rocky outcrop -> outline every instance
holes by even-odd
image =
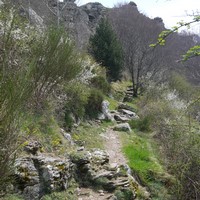
[[[127,166],[121,165],[110,165],[109,162],[109,155],[104,151],[97,149],[95,149],[91,152],[84,152],[78,153],[72,156],[72,162],[74,162],[76,166],[76,179],[78,183],[79,183],[81,187],[91,187],[101,189],[104,191],[115,193],[115,191],[119,190],[123,190],[130,191],[131,195],[131,196],[130,200],[135,199],[136,193],[138,186],[137,182],[134,179],[128,172],[129,172],[129,168]],[[113,195],[108,199],[114,199],[114,195]],[[134,182],[134,184],[131,183]]]
[[[104,100],[101,105],[102,114],[101,112],[100,115],[99,114],[98,119],[103,120],[115,121],[114,120],[114,118],[110,112],[109,108],[109,104],[111,104],[106,100]]]
[[[40,144],[38,141],[31,141],[27,143],[28,144],[24,146],[24,151],[26,151],[26,152],[31,154],[34,155],[38,154],[38,152],[40,152],[42,148],[41,142]]]
[[[74,0],[65,0],[62,2],[55,0],[47,0],[43,1],[39,0],[12,0],[14,4],[20,5],[20,11],[21,15],[26,16],[30,22],[40,28],[45,26],[54,24],[58,26],[62,25],[73,39],[74,39],[76,43],[79,48],[86,48],[90,35],[93,34],[98,23],[106,11],[106,8],[99,3],[89,3],[80,7],[77,6]]]
[[[59,191],[67,189],[68,185],[73,173],[72,172],[73,166],[70,160],[66,158],[62,157],[58,157],[46,154],[41,154],[37,156],[27,156],[17,159],[15,164],[16,190],[22,193],[24,199],[29,200],[31,199],[36,200],[40,199],[44,194],[55,191]]]
[[[139,185],[131,175],[131,170],[127,165],[109,164],[109,155],[105,151],[98,149],[93,149],[90,151],[85,151],[73,153],[69,158],[63,157],[59,157],[52,154],[46,154],[42,153],[38,155],[25,156],[17,159],[15,163],[15,174],[16,180],[15,189],[23,195],[24,199],[29,200],[38,200],[42,198],[45,194],[50,193],[55,191],[59,191],[66,190],[73,176],[76,181],[80,187],[89,187],[95,189],[97,188],[102,190],[102,193],[107,192],[111,193],[110,199],[115,199],[115,191],[125,192],[129,191],[130,195],[130,199],[135,199],[136,195],[136,190],[138,189]]]

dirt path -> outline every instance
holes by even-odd
[[[105,143],[104,142],[105,149],[109,155],[110,160],[110,164],[114,164],[121,165],[128,163],[127,162],[122,152],[121,148],[122,148],[118,132],[114,131],[110,128],[109,127],[104,135]]]
[[[101,135],[104,139],[104,145],[105,149],[109,155],[109,163],[113,166],[117,166],[121,165],[126,164],[126,160],[121,150],[121,144],[118,132],[112,130],[112,128],[108,128],[105,133],[101,134]],[[80,188],[79,195],[80,193],[78,200],[107,200],[111,199],[112,195],[112,194],[106,192],[101,190],[96,192],[89,188]]]

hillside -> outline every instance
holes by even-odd
[[[178,33],[165,29],[161,18],[151,19],[138,11],[137,6],[134,2],[126,3],[110,9],[104,7],[99,3],[91,3],[78,7],[74,1],[66,0],[59,2],[55,0],[11,0],[2,2],[0,9],[0,190],[0,199],[5,200],[95,200],[196,200],[200,198],[200,155],[199,72],[198,36],[185,33]],[[162,39],[162,34],[170,33],[166,38]],[[194,45],[192,50],[187,50]]]

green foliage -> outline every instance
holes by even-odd
[[[24,52],[21,48],[20,50],[21,45],[16,37],[16,27],[21,27],[21,23],[17,20],[19,19],[15,11],[7,4],[3,5],[5,6],[0,7],[0,29],[3,30],[3,34],[0,35],[0,147],[1,145],[0,152],[0,191],[5,189],[9,181],[12,181],[11,176],[13,169],[13,164],[15,157],[16,152],[20,144],[19,126],[22,115],[22,109],[23,107],[29,99],[31,94],[33,90],[31,85],[29,73],[30,71],[25,64],[24,55],[20,55]]]
[[[89,88],[85,85],[81,83],[74,81],[71,82],[71,83],[67,85],[64,92],[67,97],[67,99],[65,105],[65,120],[66,126],[70,128],[72,125],[73,121],[71,115],[73,115],[74,116],[76,120],[81,119],[84,117],[85,113],[85,107],[88,101],[88,98],[90,93]]]
[[[32,71],[31,73],[33,78],[33,82],[36,86],[35,93],[35,100],[38,105],[42,99],[47,97],[54,90],[56,86],[64,81],[68,82],[76,77],[80,73],[81,69],[81,59],[79,55],[75,50],[73,43],[69,38],[63,29],[55,27],[50,27],[34,44],[32,50],[32,58],[31,62],[32,66]]]
[[[42,113],[32,113],[28,112],[24,117],[24,121],[21,124],[21,130],[27,138],[28,137],[29,137],[38,141],[42,144],[42,150],[46,152],[52,152],[56,150],[59,151],[57,152],[62,151],[62,147],[66,149],[64,141],[60,132],[60,128],[59,128],[58,124],[53,115],[53,110],[49,109],[51,108],[46,109],[42,111],[44,112]]]
[[[102,91],[103,93],[103,94],[107,95],[109,94],[111,90],[111,86],[110,85],[107,81],[103,76],[96,76],[92,78],[91,81],[92,86]]]
[[[0,191],[4,190],[10,180],[14,164],[15,155],[20,145],[20,135],[19,135],[23,112],[30,107],[34,108],[42,102],[46,102],[47,97],[50,95],[58,84],[64,81],[69,81],[74,78],[81,71],[81,60],[76,52],[75,52],[73,44],[66,35],[63,30],[52,28],[40,35],[37,32],[26,27],[27,23],[19,17],[18,12],[11,4],[5,2],[5,4],[0,7],[0,28],[2,32],[0,36],[0,147],[1,145],[0,154]]]
[[[118,81],[116,82],[112,82],[111,84],[111,88],[112,94],[114,98],[115,99],[119,101],[123,101],[124,96],[128,86],[132,85],[131,84],[130,82],[124,82],[126,81],[122,82],[118,82]]]
[[[73,126],[74,122],[73,118],[70,112],[66,110],[65,109],[64,123],[64,127],[69,130],[71,130]]]
[[[154,124],[152,127],[155,132],[156,130],[156,137],[162,147],[162,152],[164,156],[165,164],[170,172],[170,173],[174,175],[176,179],[176,183],[172,185],[171,190],[176,199],[180,200],[193,199],[198,198],[200,194],[199,181],[199,171],[200,161],[197,155],[200,148],[199,123],[195,121],[195,119],[190,116],[190,106],[186,108],[177,107],[173,104],[176,100],[178,104],[180,100],[178,97],[172,101],[166,98],[164,98],[169,91],[170,90],[162,90],[155,88],[153,89],[160,91],[159,98],[145,94],[148,96],[142,98],[147,99],[140,105],[142,116],[152,116]],[[191,91],[193,91],[191,85],[186,82],[183,78],[177,75],[173,80],[170,86],[174,91],[175,88],[179,96],[189,101],[193,102],[193,95]]]
[[[96,118],[101,111],[101,106],[103,99],[103,95],[100,90],[95,89],[91,89],[90,94],[88,98],[88,101],[86,105],[85,110],[86,116],[88,116],[90,118]]]
[[[118,40],[116,35],[112,29],[111,25],[109,24],[108,20],[103,18],[100,22],[98,28],[97,26],[96,32],[90,39],[90,44],[91,52],[94,57],[96,61],[100,63],[107,68],[108,75],[110,79],[115,81],[119,79],[120,77],[121,71],[123,64],[122,48]]]
[[[172,27],[172,29],[162,31],[159,35],[156,43],[150,45],[150,47],[157,47],[159,45],[164,46],[166,42],[166,39],[172,34],[176,32],[182,28],[183,27],[187,27],[185,28],[190,29],[191,24],[196,23],[200,21],[200,15],[194,15],[192,20],[188,22],[186,22],[182,21],[177,23],[177,26]],[[187,60],[200,55],[200,46],[198,45],[196,45],[192,47],[183,55],[182,56],[182,60],[180,61],[187,61]]]
[[[107,96],[103,96],[105,97],[103,98],[109,102],[109,109],[112,110],[116,110],[118,106],[119,102],[113,98],[111,96],[111,98]]]
[[[174,75],[173,73],[170,79],[169,84],[169,85],[171,89],[177,91],[178,94],[180,98],[184,99],[188,101],[194,97],[195,93],[195,89],[186,79],[186,78],[178,74],[174,73]]]
[[[108,186],[109,180],[107,177],[100,177],[96,179],[95,178],[93,185],[95,189],[101,189],[106,188],[107,184]]]
[[[94,122],[92,123],[82,123],[77,129],[72,131],[72,137],[76,143],[80,144],[84,144],[84,147],[87,149],[98,148],[103,149],[103,138],[100,134],[105,132],[106,128],[113,124],[110,122],[104,122],[99,125]]]
[[[151,153],[148,148],[147,143],[147,141],[141,138],[137,138],[135,137],[133,142],[133,138],[131,144],[128,145],[124,147],[124,151],[130,161],[130,167],[131,167],[142,177],[144,182],[148,182],[148,171],[151,170],[157,170],[157,166],[156,165],[151,159]]]
[[[185,53],[187,54],[183,55],[183,61],[185,61],[192,58],[193,57],[200,56],[200,45],[197,45],[192,47]]]
[[[68,189],[67,191],[59,192],[55,192],[48,195],[45,195],[43,198],[42,196],[42,200],[73,200],[77,199],[77,195],[76,194],[75,189]]]
[[[125,154],[128,159],[129,163],[128,163],[136,177],[138,177],[138,181],[148,187],[152,196],[152,199],[169,199],[168,189],[165,185],[165,183],[169,183],[170,186],[171,182],[172,182],[171,177],[167,177],[165,172],[163,168],[159,163],[158,159],[157,158],[158,154],[156,153],[159,151],[155,151],[157,147],[156,147],[151,139],[146,137],[143,132],[141,135],[133,134],[129,136],[128,137],[123,135],[122,137],[123,141],[123,150]],[[139,195],[141,195],[141,199],[144,199],[142,194]]]
[[[117,190],[115,191],[115,195],[117,199],[118,200],[133,200],[134,199],[133,196],[133,192],[131,190],[125,189],[120,189],[122,190]]]
[[[23,200],[23,197],[20,196],[15,194],[9,194],[11,195],[7,195],[3,197],[3,199],[0,198],[0,200]]]
[[[151,118],[150,116],[146,116],[142,119],[137,119],[129,121],[129,125],[130,125],[132,129],[136,129],[143,132],[147,132],[151,131]]]

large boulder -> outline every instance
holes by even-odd
[[[98,119],[103,120],[107,119],[106,120],[114,121],[114,118],[110,112],[109,108],[109,104],[111,104],[106,100],[104,100],[101,105],[102,114],[101,112],[100,115],[99,114]]]
[[[46,154],[41,154],[38,156],[32,156],[20,158],[17,159],[15,165],[16,188],[19,191],[23,194],[24,198],[28,200],[32,199],[37,200],[41,198],[45,193],[49,193],[55,191],[59,191],[67,189],[70,180],[72,175],[72,164],[69,159],[62,157],[58,157]]]
[[[131,129],[129,124],[127,123],[120,123],[122,124],[117,124],[114,128],[115,131],[122,131],[127,132],[131,132]]]

